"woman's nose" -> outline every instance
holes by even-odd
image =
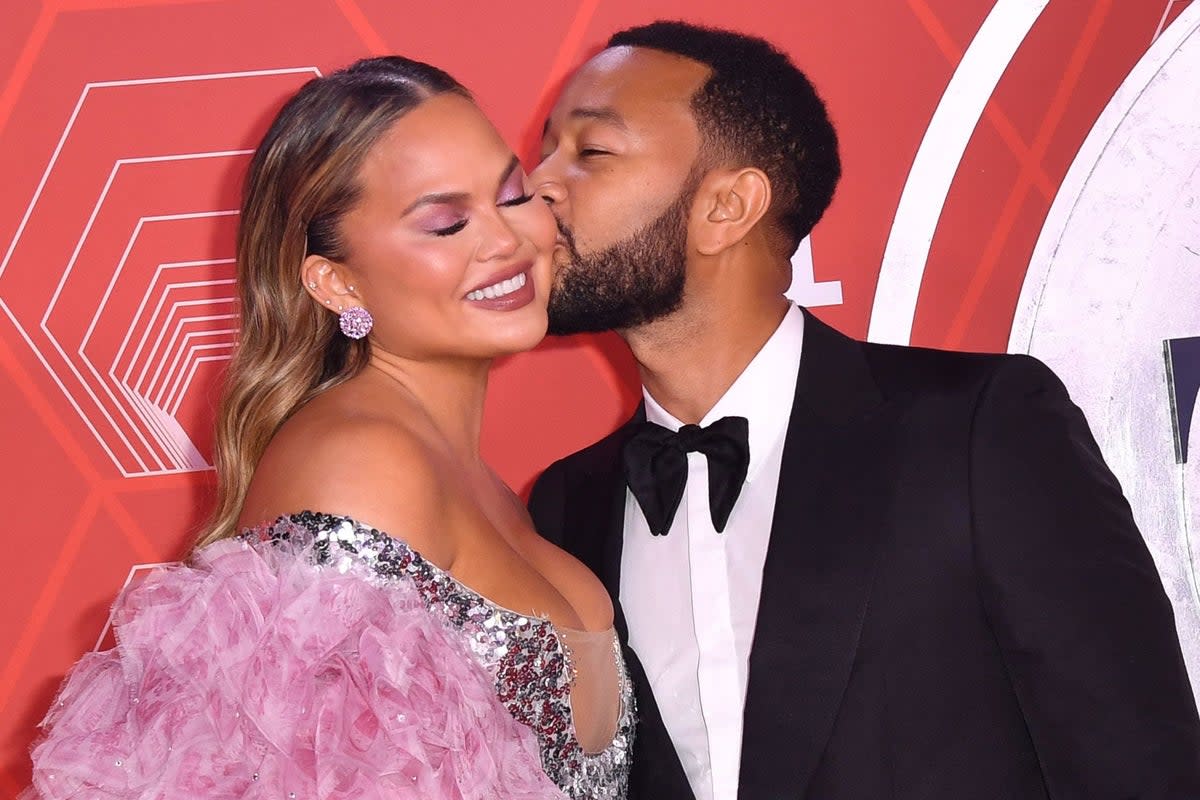
[[[496,214],[485,239],[480,247],[479,257],[484,260],[510,257],[520,248],[521,238],[502,214]]]

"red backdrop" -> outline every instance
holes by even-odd
[[[469,86],[518,152],[532,156],[544,113],[561,78],[619,28],[661,17],[678,17],[765,34],[789,52],[822,90],[841,133],[845,176],[832,208],[811,239],[812,276],[825,290],[816,313],[849,334],[968,349],[1005,350],[1033,250],[1059,186],[1098,116],[1148,48],[1188,12],[1189,0],[884,0],[727,3],[714,0],[521,0],[450,5],[406,0],[5,0],[0,38],[0,409],[4,611],[0,623],[0,794],[14,794],[28,779],[26,748],[64,670],[98,639],[112,598],[136,564],[174,559],[184,550],[211,496],[210,429],[217,380],[234,338],[230,284],[238,189],[249,152],[282,99],[308,78],[369,54],[396,52],[439,64]],[[497,366],[487,411],[484,450],[506,480],[523,491],[542,466],[611,430],[632,407],[637,389],[620,342],[599,336],[552,342]],[[875,296],[881,266],[918,264],[907,330],[903,302]]]

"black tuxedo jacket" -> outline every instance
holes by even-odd
[[[1200,723],[1179,648],[1171,607],[1117,481],[1106,467],[1082,415],[1052,372],[1030,357],[963,354],[859,343],[807,316],[798,382],[788,429],[750,665],[741,761],[740,800],[775,798],[949,800],[1055,798],[1200,798]],[[638,416],[597,444],[549,466],[534,487],[529,506],[540,532],[593,568],[618,600],[625,490],[619,454]],[[693,797],[635,653],[625,647],[640,707],[631,783],[635,798],[666,799]],[[618,604],[617,629],[627,642],[625,623]]]

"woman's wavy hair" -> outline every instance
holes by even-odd
[[[198,540],[201,545],[232,535],[254,471],[269,441],[283,422],[311,398],[353,377],[366,365],[369,353],[366,339],[352,340],[340,335],[335,315],[317,305],[302,286],[302,263],[311,253],[342,261],[348,253],[339,225],[361,194],[358,176],[365,155],[398,118],[432,96],[449,92],[470,98],[469,92],[450,75],[432,66],[396,56],[363,59],[344,69],[309,81],[283,106],[253,156],[245,182],[237,238],[237,278],[240,308],[239,343],[227,372],[216,424],[214,451],[217,486],[216,505]]]

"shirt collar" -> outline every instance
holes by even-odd
[[[785,436],[790,417],[803,341],[804,315],[793,303],[775,331],[725,393],[699,423],[702,427],[726,416],[742,416],[748,420],[749,463],[747,482],[752,481],[767,456]],[[678,430],[683,424],[656,402],[644,385],[642,389],[647,420],[674,431]]]

